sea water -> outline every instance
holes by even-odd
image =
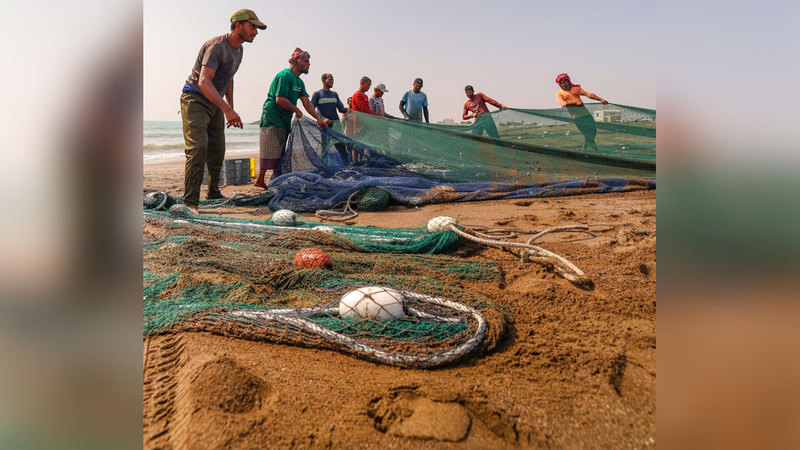
[[[143,164],[176,161],[185,160],[184,143],[181,121],[143,121]],[[257,154],[259,142],[259,124],[245,124],[243,129],[235,128],[226,128],[225,133],[226,149],[225,158],[232,158],[237,156]]]

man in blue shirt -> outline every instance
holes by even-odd
[[[420,78],[416,78],[413,83],[413,89],[406,92],[402,97],[400,103],[400,109],[405,119],[415,120],[421,122],[424,114],[425,123],[429,123],[428,103],[426,94],[420,91],[423,85],[423,80]]]
[[[323,88],[317,91],[312,95],[311,102],[321,117],[329,119],[332,127],[339,123],[339,117],[337,111],[343,113],[349,112],[349,108],[345,108],[336,92],[331,90],[334,84],[334,78],[332,74],[328,73],[324,73],[321,78],[322,80]],[[338,143],[334,145],[342,160],[343,164],[348,165],[347,150],[344,144]],[[323,130],[322,135],[322,148],[327,150],[328,142],[327,136]]]

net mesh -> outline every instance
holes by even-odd
[[[294,172],[317,172],[329,177],[348,165],[361,175],[392,176],[421,176],[442,182],[501,182],[530,183],[590,177],[631,177],[646,178],[655,176],[656,122],[655,111],[621,105],[588,104],[585,110],[590,115],[573,119],[567,109],[510,109],[482,115],[473,125],[442,125],[384,118],[356,112],[348,114],[342,122],[322,131],[310,120],[295,121],[285,157],[276,171],[277,175]],[[593,126],[595,147],[584,145]],[[497,130],[497,137],[491,137],[486,130],[488,122]],[[342,148],[348,159],[347,164],[342,160]]]
[[[497,285],[502,277],[495,264],[487,261],[466,261],[449,256],[394,253],[366,253],[361,246],[369,240],[403,242],[411,235],[420,235],[419,230],[376,230],[369,227],[332,226],[334,233],[310,229],[314,222],[301,222],[299,228],[291,232],[272,232],[236,227],[246,224],[269,226],[262,221],[239,219],[176,218],[167,213],[146,211],[144,226],[144,335],[178,331],[204,331],[233,337],[335,349],[377,362],[408,367],[431,367],[455,361],[479,348],[489,328],[503,328],[503,315],[478,286]],[[390,320],[343,313],[338,300],[347,293],[365,286],[377,286],[402,292],[402,315],[395,310]],[[322,268],[295,264],[299,253],[308,252],[311,244],[316,258],[323,254],[331,261]],[[483,314],[487,311],[494,311],[488,323]]]
[[[273,209],[287,208],[296,211],[328,210],[342,205],[357,194],[357,200],[370,210],[392,203],[411,205],[446,202],[573,195],[655,188],[656,115],[654,110],[620,105],[588,104],[579,115],[567,108],[551,109],[510,109],[482,115],[471,125],[441,125],[386,118],[355,112],[323,130],[308,118],[294,120],[286,151],[265,194],[235,199],[237,205],[267,204]],[[363,201],[375,187],[389,196],[385,201]]]

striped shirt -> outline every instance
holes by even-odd
[[[311,99],[312,105],[316,108],[317,112],[321,117],[326,118],[332,121],[339,120],[337,110],[342,113],[346,113],[346,110],[335,91],[327,91],[321,89],[314,93]]]
[[[360,91],[356,91],[352,97],[352,107],[353,111],[358,111],[374,115],[378,115],[370,109],[370,105],[369,100],[366,94]]]

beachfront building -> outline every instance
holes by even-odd
[[[621,122],[621,110],[617,109],[611,109],[605,108],[595,110],[593,116],[595,121],[600,122]]]

